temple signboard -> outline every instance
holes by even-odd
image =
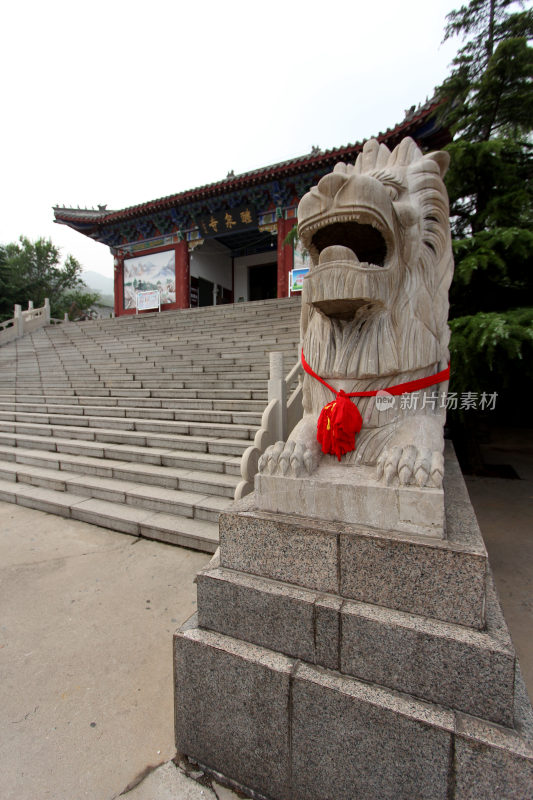
[[[210,238],[243,230],[257,228],[257,215],[255,210],[250,204],[246,205],[225,209],[197,218],[196,222],[204,238]]]

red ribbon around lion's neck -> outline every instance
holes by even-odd
[[[355,438],[363,426],[363,419],[357,407],[349,398],[356,397],[369,397],[376,396],[380,390],[371,390],[347,393],[342,390],[338,391],[313,371],[305,359],[302,347],[301,356],[302,366],[309,375],[317,380],[327,388],[336,396],[335,400],[327,404],[321,411],[317,425],[317,440],[321,445],[323,453],[336,455],[340,462],[342,456],[349,452],[355,450]],[[435,374],[422,378],[394,385],[383,390],[392,395],[399,395],[423,389],[433,385],[439,384],[449,379],[450,373],[449,364],[445,369]]]

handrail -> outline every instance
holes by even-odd
[[[50,324],[51,320],[50,313],[50,303],[47,297],[44,302],[44,306],[39,308],[34,308],[32,300],[28,304],[28,309],[23,311],[19,304],[14,305],[14,317],[0,323],[0,346],[9,342],[13,341],[46,325]]]
[[[302,388],[300,377],[303,373],[300,360],[295,364],[286,377],[283,377],[283,352],[270,352],[270,378],[268,382],[268,403],[262,415],[261,425],[254,438],[254,443],[244,451],[241,461],[241,475],[242,479],[237,486],[234,497],[237,501],[254,490],[254,479],[257,472],[259,459],[268,447],[278,441],[286,439],[302,416],[303,412],[302,399]],[[287,401],[287,394],[298,377],[298,383]]]
[[[12,319],[5,320],[2,322],[0,322],[0,328],[2,329],[6,329],[10,327],[13,327],[15,323],[15,319],[11,318]]]
[[[288,375],[286,376],[285,380],[287,387],[290,387],[296,377],[303,373],[303,368],[300,360],[298,360],[290,371]]]

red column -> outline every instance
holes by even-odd
[[[176,246],[176,308],[189,308],[190,304],[190,265],[188,245],[186,241],[181,241]]]
[[[286,236],[296,223],[296,219],[290,219],[278,218],[277,224],[277,298],[288,296],[288,272],[293,268],[293,249],[291,245],[283,243]]]
[[[120,255],[114,255],[114,311],[116,317],[120,316],[123,311],[123,285],[124,263],[124,258]]]

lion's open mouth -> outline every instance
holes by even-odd
[[[339,259],[360,269],[385,269],[390,262],[394,247],[392,234],[383,220],[368,208],[351,214],[319,219],[309,225],[301,226],[301,235],[304,246],[308,249],[314,266],[321,266]],[[328,224],[323,224],[327,218]]]
[[[315,248],[320,256],[325,249],[334,245],[343,247],[352,251],[358,263],[382,267],[384,266],[387,253],[387,245],[381,232],[375,227],[369,224],[362,224],[355,221],[337,222],[326,226],[316,231],[312,237],[311,246]]]
[[[390,275],[395,253],[393,233],[379,212],[373,209],[359,207],[348,214],[331,216],[323,213],[311,222],[300,226],[302,242],[309,252],[313,266],[304,283],[305,300],[327,316],[342,320],[372,315],[384,306],[384,301],[389,292]]]

